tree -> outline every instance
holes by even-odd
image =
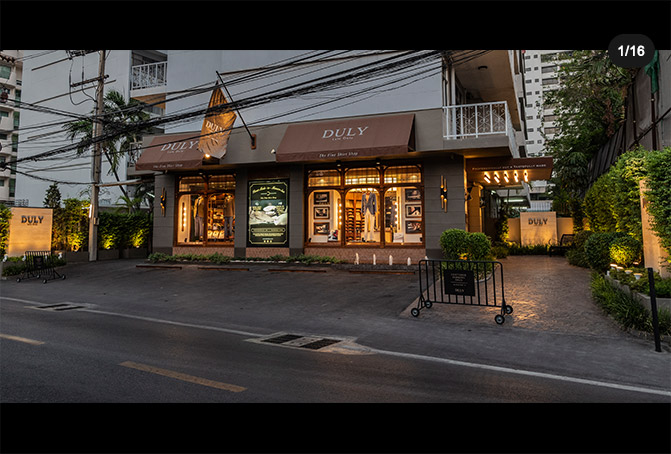
[[[4,255],[8,244],[9,234],[9,222],[12,216],[11,210],[3,204],[0,204],[0,255]]]
[[[112,126],[116,129],[123,131],[125,127],[131,124],[147,120],[150,115],[141,110],[143,104],[135,99],[126,102],[122,94],[115,90],[109,90],[104,98],[103,121],[103,131],[108,127]],[[113,174],[117,182],[121,181],[118,174],[118,169],[123,157],[131,151],[132,144],[138,141],[142,134],[150,131],[147,129],[128,133],[120,133],[112,138],[103,142],[101,148],[106,160],[110,166],[109,174]],[[93,118],[89,119],[74,121],[63,126],[70,140],[91,140],[93,132]],[[77,154],[81,155],[86,151],[87,147],[78,147]],[[125,198],[130,198],[123,186],[119,186]]]
[[[43,204],[44,207],[53,209],[60,208],[61,202],[61,194],[59,189],[57,183],[52,183],[47,190]]]
[[[562,85],[560,89],[550,92],[545,101],[545,105],[553,105],[555,109],[556,123],[559,130],[555,137],[546,141],[546,150],[553,156],[555,174],[552,181],[557,187],[556,192],[565,196],[575,218],[580,209],[580,201],[584,195],[589,182],[588,163],[594,155],[617,131],[625,116],[624,108],[627,90],[633,80],[634,71],[618,67],[612,64],[606,51],[575,51],[568,62],[561,67],[558,73]]]

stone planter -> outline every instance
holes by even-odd
[[[128,248],[120,250],[120,258],[125,259],[136,259],[147,258],[148,254],[148,248]]]
[[[650,312],[651,310],[651,299],[648,295],[642,294],[638,292],[632,291],[630,287],[621,283],[617,280],[610,277],[609,275],[605,277],[617,288],[629,294]],[[656,297],[656,302],[658,310],[664,309],[671,312],[671,298],[664,298]]]

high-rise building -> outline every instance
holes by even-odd
[[[545,141],[554,137],[557,132],[553,107],[546,103],[547,95],[561,86],[558,73],[561,64],[571,56],[571,50],[524,50],[524,75],[526,102],[525,108],[527,137],[526,144],[527,156],[532,157],[546,156]],[[552,207],[552,202],[548,197],[548,181],[534,181],[529,189],[531,211],[550,211]]]
[[[17,155],[17,147],[19,135],[20,109],[14,101],[21,101],[21,96],[23,73],[23,50],[1,50],[0,55],[0,164],[7,164],[5,169],[0,168],[0,203],[11,206],[25,204],[25,200],[15,199],[16,185],[16,165],[10,163]]]

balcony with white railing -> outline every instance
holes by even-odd
[[[167,61],[160,62],[133,66],[131,69],[131,90],[142,90],[160,87],[165,87],[167,84]]]
[[[499,136],[500,137],[507,136],[508,144],[513,155],[518,153],[516,145],[515,133],[506,101],[494,102],[445,106],[443,108],[444,114],[444,141],[455,141]],[[471,142],[470,146],[475,146]]]

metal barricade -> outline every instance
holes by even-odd
[[[424,308],[429,308],[434,304],[451,304],[487,307],[501,307],[501,313],[495,316],[496,324],[503,324],[505,320],[505,315],[513,313],[513,307],[505,302],[502,263],[495,261],[442,260],[433,260],[429,259],[419,261],[419,273],[420,295],[417,306],[411,309],[411,314],[415,317],[419,316],[420,310]]]
[[[61,279],[65,279],[65,274],[60,274],[56,271],[53,256],[50,251],[25,251],[25,269],[21,276],[17,277],[17,282],[21,282],[21,280],[34,277],[38,278],[42,278],[45,284],[50,280],[59,278]]]

